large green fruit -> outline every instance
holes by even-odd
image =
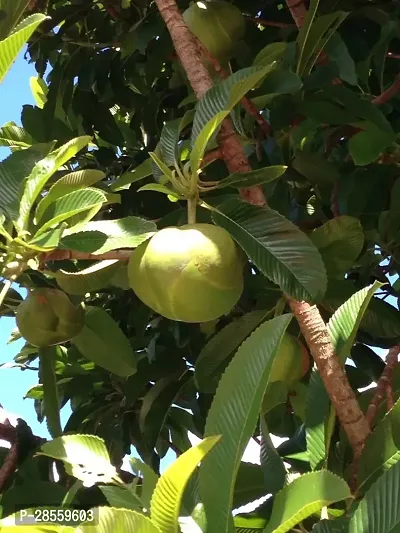
[[[191,31],[201,42],[208,50],[212,56],[218,59],[225,59],[229,58],[236,44],[244,37],[245,31],[245,20],[240,10],[230,3],[222,0],[203,1],[195,2],[183,13],[183,17],[187,25]]]
[[[226,230],[217,226],[201,223],[163,229],[157,233],[148,241],[142,244],[132,253],[129,263],[128,270],[130,285],[138,297],[148,306],[160,314],[172,320],[195,323],[211,321],[230,311],[240,298],[243,288],[243,256]]]
[[[279,351],[275,358],[272,369],[269,382],[283,381],[287,383],[289,388],[306,374],[310,365],[310,360],[308,352],[304,345],[296,338],[291,335],[286,333],[282,340]]]
[[[69,340],[78,334],[82,329],[84,325],[84,312],[82,308],[73,305],[66,294],[60,290],[47,288],[38,288],[31,292],[28,296],[19,306],[16,313],[16,322],[21,335],[28,343],[38,347],[45,347],[63,343]]]

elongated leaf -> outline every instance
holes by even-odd
[[[33,145],[33,140],[31,136],[23,128],[18,126],[13,122],[7,122],[0,130],[0,146],[8,146],[13,151],[17,149],[23,149],[28,148]]]
[[[152,173],[152,162],[151,158],[148,158],[139,165],[133,170],[124,173],[115,181],[111,187],[111,191],[118,191],[129,188],[132,183],[139,181],[151,175]]]
[[[117,324],[103,308],[87,306],[86,310],[85,319],[86,324],[80,334],[73,338],[71,341],[78,349],[83,356],[103,368],[117,375],[126,377],[136,372],[136,357],[127,338]]]
[[[29,3],[29,0],[0,0],[0,9],[4,12],[2,19],[0,23],[0,40],[5,39],[10,34],[21,19],[24,12]]]
[[[360,222],[357,218],[348,216],[340,216],[332,219],[312,232],[310,237],[320,252],[324,262],[328,277],[338,277],[343,278],[344,274],[351,268],[361,252],[364,244],[364,233]]]
[[[400,463],[397,462],[376,481],[368,491],[356,510],[353,516],[350,520],[348,533],[393,533],[399,531],[400,521]]]
[[[65,465],[67,472],[71,475],[83,481],[86,486],[90,486],[92,480],[95,482],[100,481],[107,483],[112,481],[116,474],[115,467],[111,465],[109,455],[104,442],[101,438],[91,435],[66,435],[55,439],[42,445],[38,454],[47,456],[62,461]]]
[[[330,401],[320,376],[317,370],[313,370],[309,386],[306,413],[306,434],[308,454],[312,468],[316,468],[325,458],[330,442],[331,434],[326,432],[325,424],[329,415]],[[364,314],[379,284],[374,284],[357,292],[338,309],[331,318],[328,324],[328,331],[337,355],[343,365],[349,354]]]
[[[265,493],[270,493],[274,494],[283,488],[286,482],[286,469],[282,459],[274,446],[270,436],[267,424],[265,421],[264,417],[261,417],[261,435],[260,458],[261,466],[264,476],[264,487]]]
[[[36,223],[39,223],[44,213],[50,204],[54,202],[63,196],[75,191],[91,186],[104,178],[105,176],[104,172],[92,169],[88,169],[69,173],[61,178],[51,187],[46,195],[39,203],[36,209],[35,216]]]
[[[367,440],[361,457],[359,462],[358,479],[360,489],[364,491],[373,482],[384,472],[400,461],[400,400],[398,400],[394,406],[377,425],[372,433]]]
[[[47,17],[42,14],[35,14],[28,17],[24,20],[14,29],[13,33],[3,40],[0,41],[0,83],[1,83],[10,67],[16,59],[23,46],[27,41],[35,30]]]
[[[361,131],[350,138],[348,145],[350,154],[352,157],[355,165],[362,166],[367,165],[377,160],[381,153],[394,143],[396,138],[396,134],[382,130],[372,125],[365,131]]]
[[[253,65],[262,66],[268,66],[277,61],[281,60],[288,47],[288,43],[284,42],[277,42],[275,43],[270,43],[259,52],[256,56],[253,62]]]
[[[81,295],[110,286],[113,278],[121,268],[121,266],[118,260],[104,260],[106,261],[101,261],[85,269],[77,272],[68,272],[61,269],[57,271],[53,274],[59,285],[66,293],[77,295]]]
[[[297,39],[298,50],[298,54],[297,71],[300,71],[300,66],[308,60],[305,58],[307,54],[306,48],[309,37],[310,31],[315,19],[319,4],[319,0],[310,0],[310,4],[306,14],[304,22],[299,31]]]
[[[204,126],[198,134],[194,142],[190,156],[190,166],[192,174],[196,175],[199,169],[208,144],[210,140],[223,121],[229,114],[229,110],[224,110],[213,116]]]
[[[154,523],[147,517],[143,514],[132,510],[122,509],[118,509],[106,506],[93,509],[96,519],[93,524],[85,524],[76,529],[76,533],[123,533],[127,532],[138,533],[161,533]]]
[[[217,188],[234,187],[239,189],[242,188],[252,187],[273,181],[283,175],[287,168],[287,166],[277,165],[259,169],[245,173],[234,173],[218,182]]]
[[[131,216],[121,219],[102,221],[93,221],[79,228],[79,231],[71,232],[61,240],[60,247],[73,250],[95,254],[102,254],[112,250],[123,248],[134,248],[152,236],[158,230],[154,222]]]
[[[31,91],[35,101],[37,107],[42,109],[47,101],[48,88],[45,82],[42,78],[33,75],[30,79],[30,85]]]
[[[18,210],[18,203],[20,195],[22,191],[24,180],[30,174],[37,163],[48,154],[52,147],[52,144],[39,144],[25,150],[12,153],[10,156],[0,163],[0,208],[6,212],[13,219],[17,218]]]
[[[200,391],[208,393],[213,393],[217,386],[221,375],[225,368],[230,356],[260,323],[266,319],[267,313],[264,311],[254,311],[243,316],[234,321],[221,330],[211,338],[201,351],[195,363],[195,372],[194,379]]]
[[[172,189],[164,185],[156,183],[150,183],[152,184],[147,184],[143,186],[138,189],[138,192],[145,191],[153,191],[162,193],[175,198],[178,200],[180,199],[184,199],[184,196],[181,195]]]
[[[236,509],[265,496],[268,492],[264,483],[264,474],[259,464],[242,461],[239,466],[234,489],[233,500],[232,507]]]
[[[44,413],[46,417],[47,425],[50,435],[54,438],[58,437],[62,434],[62,430],[59,411],[60,405],[55,370],[55,363],[57,352],[57,347],[52,346],[45,348],[40,348],[39,352],[40,368],[39,372],[40,376],[40,380],[43,386],[43,393]]]
[[[192,147],[203,129],[210,120],[222,112],[232,110],[248,92],[252,89],[272,70],[274,63],[264,67],[255,66],[239,70],[224,80],[219,82],[204,95],[198,102],[194,119],[191,139]]]
[[[80,213],[98,209],[108,200],[105,195],[101,190],[92,188],[86,188],[80,190],[74,191],[61,197],[50,204],[46,211],[44,212],[41,220],[41,224],[35,236],[39,236],[48,230],[64,221],[69,219]]]
[[[312,184],[317,184],[332,183],[340,177],[339,173],[336,167],[328,161],[318,152],[297,151],[292,166]]]
[[[46,158],[36,164],[31,173],[27,178],[20,203],[19,212],[19,217],[16,223],[17,230],[24,230],[27,226],[31,209],[48,180],[57,170],[87,145],[91,138],[86,136],[73,139],[55,151],[50,153]]]
[[[258,207],[250,205],[241,200],[233,198],[218,206],[218,210],[213,212],[213,219],[219,225],[225,228],[244,250],[250,259],[261,271],[269,279],[280,286],[285,293],[296,300],[315,301],[325,293],[327,283],[324,264],[318,251],[307,236],[294,225],[277,212],[267,207]]]
[[[108,486],[99,486],[99,488],[104,495],[111,507],[124,509],[137,510],[142,510],[144,506],[143,502],[132,492],[125,488],[118,487],[114,486]]]
[[[168,166],[173,166],[178,163],[178,145],[181,121],[181,118],[179,118],[174,120],[166,122],[163,127],[161,132],[160,141],[159,145],[163,161]]]
[[[205,436],[222,435],[222,442],[207,457],[202,464],[199,475],[199,483],[201,498],[206,510],[208,525],[208,533],[226,533],[232,525],[231,509],[233,489],[241,458],[248,442],[253,433],[273,362],[286,329],[291,319],[291,315],[283,315],[261,325],[241,346],[221,379],[206,421]]]
[[[130,458],[130,464],[133,472],[138,476],[142,476],[142,483],[140,496],[144,506],[147,509],[149,509],[151,504],[151,499],[153,494],[159,478],[152,468],[142,461],[135,457]]]
[[[320,471],[302,475],[302,476],[296,479],[276,495],[270,520],[263,533],[284,533],[291,530],[294,526],[309,516],[319,511],[325,506],[351,497],[350,489],[344,480],[328,471]]]
[[[341,519],[334,520],[322,520],[317,523],[313,528],[313,533],[348,533],[348,521]]]
[[[175,461],[164,473],[159,480],[155,489],[151,503],[151,517],[156,526],[164,533],[178,533],[179,529],[178,522],[178,518],[183,494],[189,478],[199,464],[220,439],[219,435],[206,438],[197,445],[188,450]]]

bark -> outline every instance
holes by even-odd
[[[17,467],[18,455],[18,451],[17,442],[14,442],[11,446],[5,459],[0,469],[0,493],[1,493],[5,485],[10,477],[15,471]]]
[[[286,3],[295,23],[298,28],[302,27],[307,13],[306,6],[305,8],[304,0],[286,0]]]
[[[398,355],[400,352],[400,345],[396,345],[390,349],[386,359],[386,365],[384,370],[378,381],[373,398],[368,408],[366,417],[371,426],[382,401],[387,394],[388,397],[388,408],[392,408],[391,401],[392,401],[391,397],[393,393],[391,383],[394,370],[398,362]]]
[[[358,404],[355,394],[351,388],[343,368],[334,351],[327,328],[317,307],[304,302],[297,302],[289,299],[289,304],[298,322],[325,386],[340,422],[348,437],[355,457],[360,457],[366,439],[370,432],[368,423]]]
[[[387,89],[380,95],[376,97],[372,100],[372,103],[376,105],[383,105],[397,95],[397,94],[400,90],[400,74],[399,74],[392,85]]]
[[[186,73],[197,98],[200,98],[214,85],[202,58],[201,51],[195,38],[186,25],[175,0],[155,0],[157,6],[170,34],[177,54]],[[219,139],[222,156],[230,172],[249,172],[251,168],[244,153],[243,148],[230,120],[226,119],[221,126]],[[257,205],[265,205],[265,198],[262,189],[258,187],[241,190],[241,195],[250,203]]]

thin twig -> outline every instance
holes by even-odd
[[[41,254],[39,259],[41,263],[45,263],[50,261],[71,260],[93,260],[97,261],[108,260],[120,260],[124,261],[129,260],[133,250],[116,250],[104,253],[105,254],[93,254],[89,253],[70,250],[56,249],[50,252]]]
[[[380,404],[385,397],[389,386],[391,386],[391,382],[394,370],[398,362],[398,355],[400,352],[400,345],[396,345],[389,350],[386,360],[386,365],[384,370],[378,381],[373,398],[370,404],[369,404],[366,416],[369,423],[371,426],[373,422]]]
[[[382,105],[386,103],[390,100],[395,97],[400,90],[400,74],[399,74],[391,86],[387,89],[381,94],[373,99],[372,103],[376,105]]]
[[[274,21],[267,20],[255,17],[246,17],[246,19],[259,25],[263,27],[269,27],[288,28],[292,28],[295,26],[293,23],[289,23]]]

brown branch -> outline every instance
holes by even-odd
[[[18,458],[18,445],[15,441],[11,446],[5,459],[0,469],[0,493],[1,493],[7,481],[10,477],[15,471],[17,466]]]
[[[395,53],[391,52],[388,52],[387,55],[388,58],[395,59],[400,59],[400,54]]]
[[[390,386],[391,389],[391,382],[394,370],[398,362],[398,355],[400,352],[400,345],[396,345],[390,349],[386,359],[386,365],[378,381],[373,398],[370,404],[369,404],[366,416],[369,423],[371,426],[373,422],[380,404],[385,397]]]
[[[303,26],[304,21],[307,14],[307,10],[304,3],[304,0],[286,0],[287,6],[297,27],[300,28]]]
[[[222,159],[222,153],[220,148],[216,148],[218,149],[211,150],[204,155],[201,166],[203,167],[214,161],[218,159]]]
[[[381,94],[373,99],[372,103],[376,105],[383,105],[397,95],[397,94],[400,90],[400,74],[399,74],[391,86],[387,89]]]
[[[288,23],[275,21],[271,21],[254,17],[250,17],[246,16],[246,19],[259,25],[265,27],[291,28],[295,26],[294,25],[293,23]]]
[[[155,0],[157,6],[171,36],[175,49],[197,98],[201,98],[213,85],[209,72],[203,62],[200,49],[195,38],[186,25],[175,0]],[[219,140],[222,156],[230,172],[247,172],[251,170],[240,140],[235,131],[230,119],[226,119],[221,126]],[[255,187],[241,190],[241,195],[254,205],[265,205],[265,198],[261,187]]]
[[[326,326],[317,307],[304,302],[297,302],[288,298],[289,304],[299,324],[302,333],[306,341],[340,422],[347,435],[353,449],[354,457],[360,457],[366,439],[370,432],[367,420],[360,408],[354,392],[349,383],[344,370],[335,352]]]

